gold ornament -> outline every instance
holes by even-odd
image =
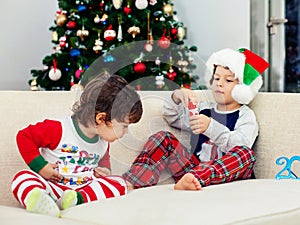
[[[121,8],[123,0],[112,0],[113,4],[113,6],[116,8],[114,9],[118,9],[117,10]]]
[[[67,16],[64,14],[57,14],[56,17],[56,22],[57,26],[63,27],[62,26],[66,23],[67,19]]]
[[[38,91],[39,89],[37,85],[37,83],[36,79],[33,79],[30,84],[30,90],[33,91]]]
[[[87,37],[89,35],[89,31],[87,29],[86,31],[83,25],[82,29],[77,31],[76,35],[79,37],[80,37],[81,41],[84,41],[85,37]]]
[[[140,34],[140,28],[135,26],[133,26],[128,29],[128,33],[132,35],[132,36],[134,39],[137,34]]]
[[[98,33],[98,39],[95,40],[95,46],[93,48],[94,51],[98,54],[100,50],[102,50],[103,43],[100,38],[100,33]]]
[[[170,4],[165,4],[163,7],[164,14],[165,13],[168,15],[172,15],[173,13],[173,6]]]
[[[55,42],[59,41],[58,40],[58,35],[57,31],[53,31],[52,34],[52,40]]]
[[[182,41],[185,35],[185,29],[183,27],[179,27],[178,30],[177,36],[180,41]]]
[[[95,24],[96,23],[100,23],[101,20],[100,19],[99,15],[97,14],[94,19]]]

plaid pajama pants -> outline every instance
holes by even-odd
[[[31,170],[20,170],[14,177],[12,183],[11,189],[14,196],[20,203],[24,207],[26,207],[26,200],[28,195],[33,189],[37,187],[45,191],[56,201],[60,198],[65,190],[74,190],[80,194],[81,198],[81,202],[79,204],[123,195],[127,194],[127,186],[124,179],[118,176],[109,176],[95,179],[89,182],[85,185],[77,188],[76,187],[72,188],[58,183],[53,183],[44,179],[44,178],[37,173]]]
[[[165,131],[161,131],[151,136],[150,136],[142,151],[133,163],[129,171],[123,174],[123,177],[135,187],[138,188],[155,185],[158,181],[162,171],[166,169],[169,171],[176,182],[186,173],[192,173],[199,181],[202,186],[207,186],[213,184],[218,184],[240,179],[246,179],[250,178],[252,173],[255,162],[254,151],[244,146],[237,146],[226,153],[223,157],[203,163],[198,160],[193,154],[186,149],[172,133]]]

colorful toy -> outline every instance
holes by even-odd
[[[194,115],[198,115],[199,113],[197,106],[191,102],[189,102],[188,107],[190,114],[190,116]]]
[[[295,179],[299,180],[298,176],[291,170],[292,163],[297,160],[298,161],[300,161],[300,156],[294,156],[289,159],[288,158],[283,156],[276,159],[276,164],[279,165],[285,165],[282,170],[279,171],[276,175],[276,179]]]

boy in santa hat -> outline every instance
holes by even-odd
[[[259,56],[247,49],[234,50],[230,49],[223,49],[211,55],[207,62],[208,75],[207,80],[210,84],[215,102],[198,102],[197,98],[193,91],[185,89],[176,89],[164,103],[164,116],[170,125],[182,129],[191,130],[191,146],[186,149],[173,134],[167,131],[161,131],[151,136],[140,154],[133,163],[130,169],[123,176],[128,184],[129,188],[137,188],[154,185],[158,182],[161,172],[167,168],[171,173],[176,183],[173,189],[182,190],[200,190],[205,186],[229,182],[240,179],[249,179],[253,174],[253,168],[255,161],[254,152],[251,148],[258,134],[258,126],[254,112],[247,106],[258,92],[263,83],[261,75],[270,65]],[[198,108],[192,110],[188,113],[188,107]]]

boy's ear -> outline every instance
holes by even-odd
[[[98,125],[105,122],[106,114],[107,113],[101,112],[97,114],[95,118],[96,122]]]

